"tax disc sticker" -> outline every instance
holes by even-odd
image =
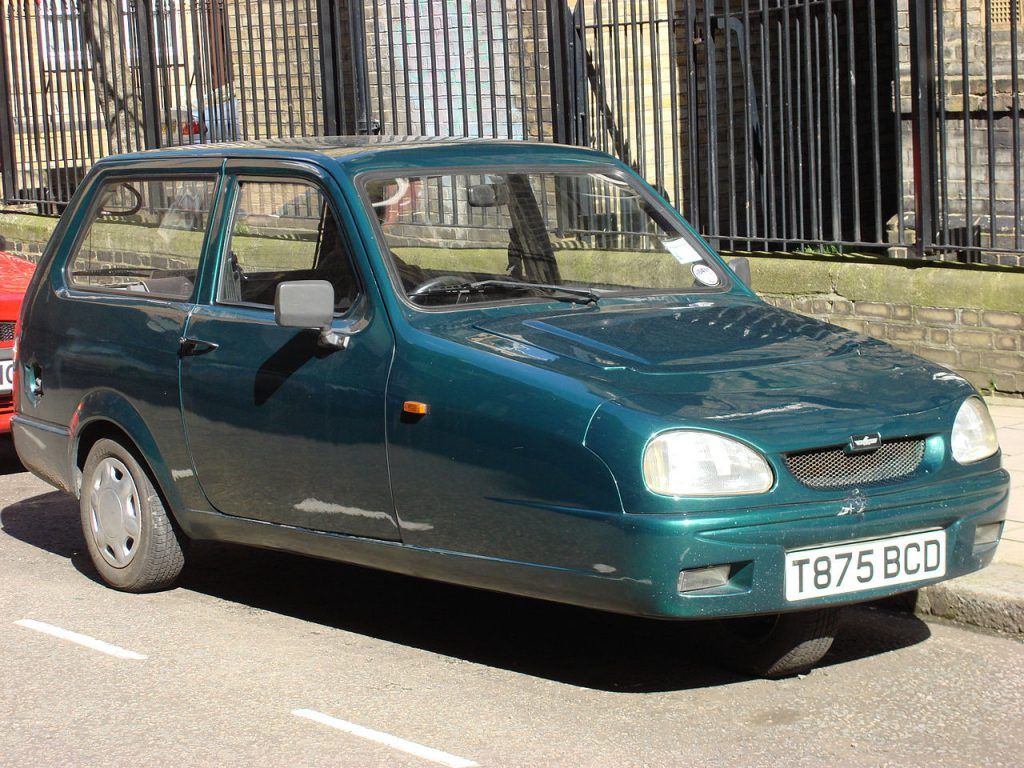
[[[684,265],[700,261],[702,257],[684,238],[680,237],[675,239],[663,240],[662,244],[666,249],[679,263]]]
[[[697,281],[706,286],[715,286],[719,284],[719,277],[710,267],[705,264],[693,264],[691,268],[692,273]]]

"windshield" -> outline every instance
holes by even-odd
[[[727,281],[718,266],[707,260],[702,245],[654,205],[628,179],[607,173],[583,172],[504,172],[375,178],[365,183],[366,196],[383,234],[382,249],[408,300],[419,306],[440,308],[472,303],[546,299],[590,303],[606,296],[625,293],[686,292],[723,289]]]

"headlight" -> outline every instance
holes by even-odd
[[[673,496],[713,496],[761,493],[771,489],[774,474],[764,458],[751,448],[735,440],[706,432],[692,431],[671,431],[657,436],[648,443],[643,456],[644,479],[648,488],[655,493]]]
[[[978,397],[971,397],[964,401],[958,412],[953,426],[951,440],[951,451],[954,459],[961,464],[972,463],[989,457],[996,453],[999,447],[995,428],[985,404]]]

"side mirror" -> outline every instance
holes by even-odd
[[[277,285],[275,297],[275,320],[279,326],[292,328],[315,329],[320,330],[320,343],[326,346],[345,348],[350,337],[334,332],[332,328],[335,298],[333,286],[326,280],[301,280],[283,282]]]
[[[743,284],[750,288],[751,285],[751,274],[749,260],[745,257],[737,257],[728,262],[728,265],[737,276]]]

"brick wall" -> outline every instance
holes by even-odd
[[[773,305],[823,320],[887,342],[957,371],[981,390],[1024,397],[1024,313],[1017,312],[946,307],[916,306],[912,304],[860,300],[853,301],[838,295],[819,294],[806,296],[763,296]]]
[[[283,136],[311,136],[322,132],[323,116],[321,93],[319,22],[315,2],[288,3],[283,0],[257,0],[244,4],[226,3],[228,44],[234,76],[230,86],[233,95],[242,99],[238,117],[237,137],[250,139]]]
[[[551,141],[546,4],[534,0],[524,0],[517,4],[473,3],[456,0],[398,0],[389,5],[365,0],[367,71],[374,115],[385,134],[482,136]]]

